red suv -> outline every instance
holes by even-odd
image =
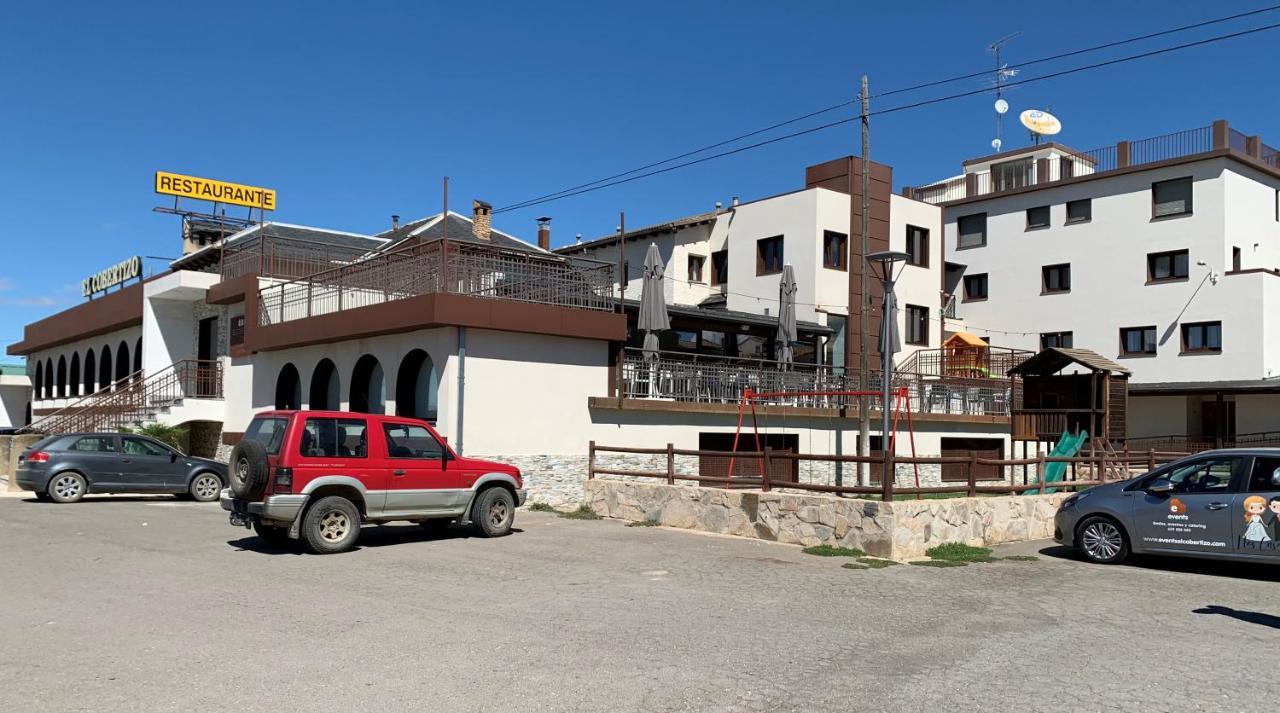
[[[262,539],[279,543],[301,538],[317,553],[338,553],[354,547],[361,524],[403,520],[418,522],[431,531],[442,531],[455,521],[471,524],[481,536],[494,537],[510,533],[516,507],[524,503],[526,495],[519,470],[511,465],[459,457],[428,423],[415,419],[346,412],[281,410],[257,414],[230,456],[229,488],[222,490],[220,501],[235,526],[252,527]]]

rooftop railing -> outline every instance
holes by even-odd
[[[238,241],[222,250],[221,259],[207,268],[212,272],[218,272],[224,280],[252,274],[268,277],[289,279],[303,277],[355,261],[370,252],[367,247],[347,247],[277,236],[254,236],[242,242]]]

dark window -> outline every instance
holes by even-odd
[[[770,347],[771,340],[765,337],[761,336],[745,334],[737,334],[736,341],[737,355],[742,358],[763,359],[771,359]]]
[[[1192,210],[1192,179],[1189,177],[1152,183],[1152,198],[1153,202],[1152,217],[1157,218],[1176,215],[1190,214]]]
[[[1050,206],[1037,206],[1039,207],[1028,208],[1026,212],[1026,225],[1027,229],[1046,228],[1050,226]]]
[[[1087,222],[1091,220],[1091,199],[1083,199],[1081,200],[1071,201],[1066,204],[1066,223],[1069,224]]]
[[[1152,480],[1164,477],[1174,485],[1174,493],[1201,493],[1224,492],[1229,490],[1233,474],[1239,466],[1242,459],[1220,457],[1195,461],[1166,471]],[[1150,480],[1143,484],[1150,484]]]
[[[1030,185],[1034,166],[1034,159],[1029,158],[1015,160],[992,164],[990,169],[993,191],[998,192],[1016,189]]]
[[[231,317],[229,331],[229,345],[241,345],[244,343],[245,323],[245,315],[239,315]]]
[[[802,364],[817,364],[817,346],[816,341],[809,339],[801,339],[793,344],[793,359],[795,363]]]
[[[1120,333],[1121,352],[1125,355],[1157,354],[1156,326],[1150,326],[1146,327],[1139,327],[1121,328]]]
[[[728,279],[728,250],[722,250],[711,253],[712,267],[711,281],[713,285],[719,285],[727,283]]]
[[[1147,254],[1148,282],[1156,282],[1186,279],[1189,274],[1189,254],[1186,250]]]
[[[1004,440],[989,438],[943,437],[940,441],[940,449],[942,457],[969,457],[972,453],[983,459],[999,460],[1003,458]],[[954,482],[968,480],[969,463],[960,462],[958,463],[944,463],[941,468],[941,480]],[[980,465],[976,466],[974,473],[975,480],[984,480],[999,479],[1003,477],[999,465]]]
[[[698,333],[693,331],[675,330],[665,330],[658,333],[661,351],[675,351],[696,352],[698,344]],[[638,347],[643,344],[643,333],[638,330],[632,330],[633,346]]]
[[[906,252],[909,256],[906,263],[914,266],[929,267],[929,230],[915,226],[909,225],[906,228]]]
[[[832,269],[847,270],[847,257],[848,235],[832,231],[824,231],[823,260],[824,267]]]
[[[419,425],[405,424],[385,423],[383,427],[388,456],[392,458],[440,459],[444,453],[443,447],[431,434],[427,429]]]
[[[1073,345],[1073,333],[1068,330],[1063,332],[1058,332],[1042,333],[1040,336],[1040,343],[1041,349],[1058,348],[1071,348]]]
[[[958,239],[957,244],[958,249],[978,247],[986,245],[986,229],[987,215],[982,213],[958,217],[957,222]]]
[[[688,255],[687,281],[694,283],[699,283],[703,282],[703,274],[706,257],[697,255]]]
[[[1057,293],[1071,291],[1071,269],[1069,264],[1047,265],[1042,268],[1042,291],[1046,293]]]
[[[929,332],[929,312],[926,307],[907,304],[906,309],[905,341],[909,344],[918,345],[927,345]]]
[[[170,455],[171,451],[157,443],[146,439],[127,437],[122,438],[122,452],[127,455],[150,456],[166,456]]]
[[[987,299],[988,295],[988,277],[985,273],[981,274],[965,276],[963,281],[964,289],[964,298],[966,301]]]
[[[782,271],[784,261],[783,256],[783,235],[757,240],[757,274],[761,275],[777,273]]]
[[[1242,268],[1242,250],[1238,247],[1232,247],[1232,271],[1240,271]]]
[[[726,355],[726,334],[722,331],[717,331],[703,330],[701,333],[701,340],[699,351],[701,353],[717,355]]]
[[[70,450],[85,452],[115,452],[116,449],[113,437],[105,436],[94,436],[92,437],[82,437],[75,441]]]
[[[1221,321],[1192,323],[1182,325],[1182,341],[1183,351],[1195,353],[1208,352],[1220,352],[1222,348],[1221,335]]]
[[[1252,470],[1248,485],[1248,492],[1280,491],[1280,458],[1257,457],[1254,461]],[[1269,499],[1269,507],[1275,515],[1280,516],[1280,494]]]
[[[244,439],[257,441],[263,445],[269,455],[275,455],[279,453],[284,434],[288,421],[284,418],[254,418],[244,434]]]
[[[364,419],[308,418],[301,437],[299,448],[300,455],[307,457],[346,458],[367,458],[367,427]]]

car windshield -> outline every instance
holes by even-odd
[[[255,417],[244,434],[244,439],[253,440],[262,444],[269,455],[278,455],[283,439],[285,428],[287,424],[287,419],[282,417]]]

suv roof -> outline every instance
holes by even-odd
[[[255,413],[253,418],[268,417],[290,417],[294,415],[300,415],[326,417],[355,417],[360,418],[371,417],[388,419],[421,420],[413,417],[388,414],[380,414],[349,411],[327,410],[283,409],[275,409]]]

